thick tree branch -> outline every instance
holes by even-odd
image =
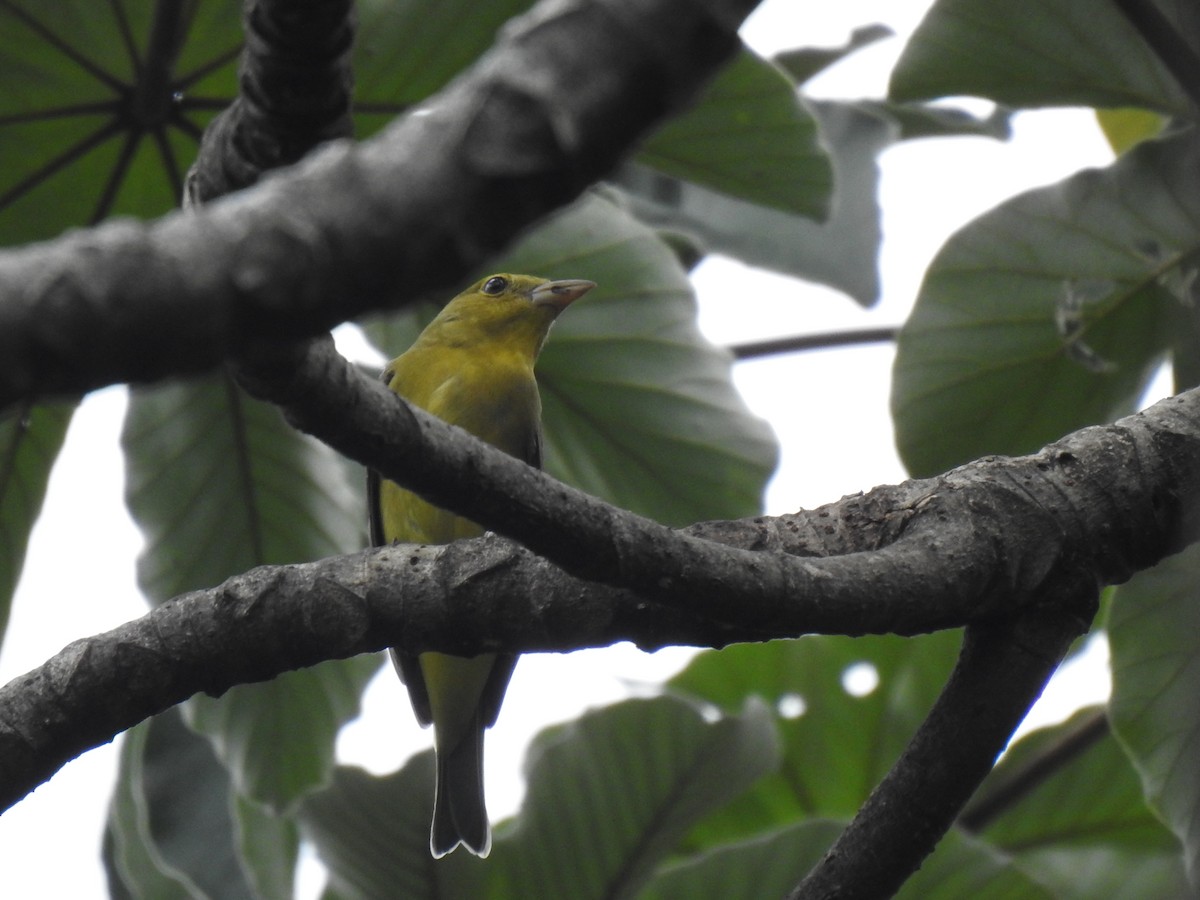
[[[251,191],[150,223],[113,222],[47,243],[0,253],[0,409],[31,395],[80,392],[114,382],[147,380],[202,370],[261,340],[310,336],[370,309],[393,306],[430,291],[446,290],[534,221],[569,201],[622,160],[653,125],[685,106],[739,47],[735,29],[756,3],[751,0],[558,0],[541,5],[503,31],[495,48],[433,100],[363,145],[334,143],[287,173],[264,179]]]
[[[1044,595],[1054,577],[1075,577],[1077,567],[1102,584],[1117,582],[1196,538],[1193,510],[1200,507],[1200,394],[1193,392],[1165,401],[1150,414],[1103,428],[1086,429],[1022,460],[986,460],[931,481],[907,482],[884,508],[874,508],[867,532],[880,542],[836,551],[847,555],[816,561],[791,556],[784,537],[778,554],[727,548],[615,508],[532,469],[403,402],[350,366],[326,340],[258,355],[242,375],[251,392],[284,407],[294,425],[432,501],[517,540],[577,577],[630,590],[714,618],[787,634],[796,623],[784,598],[822,595],[829,623],[806,620],[802,628],[852,630],[847,618],[871,617],[863,631],[905,632],[942,627],[1011,610]],[[867,565],[853,553],[878,547]]]
[[[578,580],[496,535],[432,548],[396,546],[299,566],[264,567],[175,600],[105,635],[74,643],[41,667],[0,690],[0,799],[12,803],[72,757],[195,692],[219,693],[237,683],[267,679],[286,670],[390,646],[472,653],[484,650],[563,650],[630,639],[647,648],[670,644],[716,645],[807,633],[919,632],[969,623],[973,636],[939,713],[887,791],[914,784],[934,746],[940,754],[974,728],[975,714],[955,720],[967,697],[996,708],[962,755],[964,778],[936,786],[950,798],[923,812],[928,831],[957,812],[969,781],[1056,663],[1060,644],[1085,627],[1096,589],[1146,567],[1196,537],[1200,478],[1200,390],[1164,401],[1143,414],[1072,434],[1036,455],[1015,459],[986,459],[938,477],[875,490],[816,510],[782,517],[702,524],[674,533],[660,572],[617,557],[603,587]],[[418,458],[434,441],[447,443],[447,458],[478,468],[482,479],[465,479],[478,492],[499,469],[521,486],[519,518],[581,502],[570,489],[466,438],[393,402],[382,417],[417,433]],[[696,545],[688,564],[708,566],[701,549],[742,559],[746,583],[726,582],[731,599],[677,590],[680,583],[705,583],[678,569],[680,545]],[[562,533],[579,535],[557,554],[571,560],[576,540],[591,540],[587,519],[623,529],[599,502],[586,497]],[[764,614],[760,571],[793,568],[797,577],[776,585],[773,613]],[[914,866],[923,849],[909,842]]]

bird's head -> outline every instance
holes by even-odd
[[[550,280],[534,276],[502,273],[488,276],[475,283],[448,303],[430,326],[439,339],[453,343],[473,344],[483,340],[501,340],[528,347],[535,357],[553,321],[562,310],[596,286],[594,282],[580,279]]]

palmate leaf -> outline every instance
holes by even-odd
[[[26,0],[0,2],[0,83],[20,88],[0,92],[0,245],[53,236],[67,227],[89,224],[114,213],[154,217],[178,204],[182,174],[195,153],[198,135],[222,98],[231,98],[237,88],[233,61],[241,41],[241,4],[232,0],[164,4],[146,0],[107,4],[67,0],[48,5]],[[177,58],[165,49],[178,39],[180,48]],[[152,52],[164,68],[145,65]],[[161,42],[151,50],[152,34]],[[167,77],[151,80],[161,70]]]
[[[157,603],[186,590],[210,586],[256,565],[295,562],[356,550],[365,545],[362,493],[347,480],[347,470],[329,449],[287,427],[277,408],[246,398],[225,373],[132,393],[123,440],[127,461],[127,492],[130,507],[147,540],[139,565],[139,579],[147,595]],[[209,737],[240,792],[277,812],[286,809],[328,776],[333,763],[333,742],[340,725],[357,713],[358,694],[379,663],[375,657],[362,657],[289,673],[265,684],[239,686],[220,699],[196,696],[187,706],[188,721]]]
[[[559,478],[622,507],[673,524],[754,514],[759,510],[763,488],[775,462],[776,447],[768,426],[749,412],[731,384],[731,357],[701,338],[695,323],[695,304],[688,281],[671,251],[652,231],[603,196],[589,196],[548,220],[487,270],[527,272],[551,278],[585,277],[600,285],[558,320],[536,368],[544,406],[545,468]],[[400,316],[398,324],[369,326],[368,332],[390,357],[404,350],[417,330],[413,316]]]
[[[1000,4],[984,0],[938,0],[914,33],[892,74],[890,93],[895,100],[916,100],[972,94],[1017,107],[1074,106],[1140,107],[1193,118],[1195,114],[1181,88],[1111,0],[1021,0]],[[1158,4],[1169,17],[1176,14],[1172,4]]]
[[[968,224],[948,240],[928,270],[913,313],[900,333],[891,400],[901,455],[913,475],[927,475],[989,453],[1029,453],[1072,429],[1111,420],[1134,409],[1150,377],[1184,330],[1172,324],[1191,307],[1200,238],[1200,176],[1194,164],[1200,144],[1192,129],[1138,145],[1106,169],[1083,171],[1055,185],[1021,194]]]

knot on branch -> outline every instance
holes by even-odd
[[[245,21],[246,42],[239,69],[240,95],[206,130],[197,160],[189,172],[185,190],[189,203],[201,203],[253,184],[266,170],[295,163],[321,142],[352,135],[353,72],[350,59],[356,27],[351,0],[310,0],[290,3],[279,0],[259,0],[248,5]]]

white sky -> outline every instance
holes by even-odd
[[[884,297],[870,312],[832,291],[712,258],[695,273],[704,332],[717,343],[903,321],[930,258],[952,230],[1010,195],[1112,158],[1088,112],[1058,111],[1019,115],[1011,143],[980,138],[911,141],[886,151],[881,161],[884,241],[881,263]],[[34,667],[73,639],[113,627],[144,612],[132,570],[141,539],[124,511],[118,437],[124,402],[123,389],[108,389],[86,399],[54,473],[42,518],[35,530],[0,660],[0,683]],[[736,380],[752,409],[773,423],[783,446],[782,464],[768,492],[768,513],[814,506],[905,477],[894,450],[887,405],[892,348],[878,346],[790,355],[739,365]],[[113,746],[86,753],[0,819],[0,889],[9,897],[106,897],[99,857],[100,838],[116,761]],[[574,717],[585,708],[628,696],[632,685],[655,682],[679,668],[689,651],[644,654],[626,647],[602,651],[526,657],[518,667],[500,721],[488,738],[487,776],[489,807],[494,820],[514,810],[522,792],[517,775],[525,742],[543,723]],[[902,36],[910,32],[929,4],[926,0],[862,0],[820,5],[768,0],[742,31],[749,44],[765,54],[795,46],[840,44],[855,26],[882,21]],[[401,685],[387,672],[368,689],[362,717],[346,729],[338,748],[344,759],[381,771],[390,771],[430,740],[415,724]],[[811,94],[828,97],[882,96],[903,37],[862,51],[809,85]],[[1102,648],[1069,674],[1053,702],[1034,711],[1039,722],[1061,717],[1073,705],[1107,695],[1106,659]],[[312,869],[306,871],[304,894],[316,895]]]

